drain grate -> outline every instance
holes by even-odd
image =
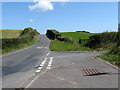
[[[104,74],[106,73],[101,70],[97,69],[82,69],[83,74],[86,76],[99,75]]]

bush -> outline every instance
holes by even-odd
[[[53,40],[59,38],[61,36],[57,30],[47,30],[47,33],[46,34],[49,39]]]
[[[90,39],[79,39],[79,43],[84,46],[88,41]]]
[[[118,45],[117,44],[116,42],[115,44],[113,44],[108,52],[108,54],[119,54],[120,53],[120,49]]]
[[[100,48],[103,47],[103,46],[108,44],[117,42],[119,38],[118,39],[119,36],[117,32],[108,32],[104,33],[98,34],[91,36],[90,37],[90,38],[86,44],[84,45],[94,49],[96,48]]]
[[[58,31],[56,30],[47,30],[47,33],[46,34],[49,39],[54,40],[56,39],[60,41],[69,42],[73,42],[71,43],[75,42],[70,39],[71,38],[66,37],[62,37]]]
[[[75,31],[78,32],[90,33],[91,32],[85,31]]]
[[[60,41],[68,42],[72,42],[73,44],[73,42],[70,38],[66,37],[61,38],[63,37],[58,37],[60,38],[56,38]]]

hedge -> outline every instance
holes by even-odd
[[[4,49],[12,47],[23,44],[30,42],[38,33],[37,31],[33,30],[28,30],[30,29],[26,30],[28,29],[26,27],[23,32],[22,32],[18,38],[13,38],[7,39],[9,38],[4,38],[0,39],[1,42],[2,40],[2,45],[1,43],[0,48]],[[27,30],[27,32],[25,31]]]
[[[60,38],[60,35],[58,31],[56,30],[47,30],[47,33],[46,34],[49,39],[53,40],[58,38],[59,36]]]
[[[101,47],[101,45],[110,44],[111,43],[118,42],[120,40],[119,36],[120,38],[120,33],[114,32],[108,32],[104,33],[98,34],[91,36],[90,37],[88,41],[85,45],[86,46],[90,47],[91,48],[95,48],[93,49]]]

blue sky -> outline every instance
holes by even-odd
[[[41,4],[37,7],[34,5],[38,3],[28,2],[6,2],[2,3],[2,28],[5,29],[23,29],[27,27],[31,27],[35,28],[42,34],[46,33],[46,30],[49,29],[54,29],[58,30],[62,32],[73,32],[79,30],[85,30],[96,33],[97,32],[113,31],[117,31],[118,17],[118,3],[116,2],[68,2],[64,3],[56,2],[49,3],[43,6],[43,8]],[[47,5],[49,6],[46,6]]]
[[[120,2],[118,2],[118,23],[120,23]]]

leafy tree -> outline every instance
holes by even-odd
[[[120,24],[118,24],[118,32],[120,32]]]
[[[25,28],[21,34],[22,35],[27,33],[31,31],[34,31],[34,29],[30,27],[26,28]]]

